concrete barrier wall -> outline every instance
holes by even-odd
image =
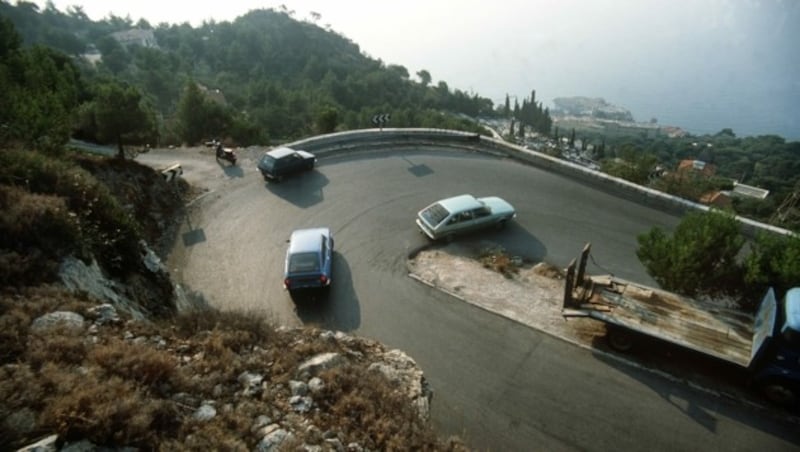
[[[554,157],[496,139],[472,133],[442,129],[404,128],[385,128],[381,129],[364,129],[316,136],[286,144],[286,146],[316,153],[321,156],[374,149],[413,146],[427,146],[465,150],[470,150],[506,156],[584,183],[594,188],[603,190],[616,196],[678,215],[691,211],[709,211],[709,207],[642,186]],[[737,217],[744,234],[751,238],[761,231],[791,236],[791,231],[765,224],[741,217]]]

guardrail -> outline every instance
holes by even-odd
[[[681,215],[690,211],[709,211],[709,207],[620,179],[567,161],[496,139],[473,133],[442,129],[402,128],[386,128],[382,129],[364,129],[316,136],[286,144],[286,146],[315,153],[321,156],[378,149],[382,150],[418,146],[423,146],[475,151],[509,157],[576,180],[619,197],[675,214]],[[744,234],[749,237],[754,237],[758,232],[763,231],[784,235],[793,235],[791,231],[737,216]]]

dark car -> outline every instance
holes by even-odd
[[[280,181],[286,176],[296,173],[313,169],[316,162],[316,156],[310,153],[302,150],[296,150],[286,147],[279,147],[268,152],[262,157],[258,164],[258,168],[266,180],[275,180]]]
[[[293,231],[290,239],[285,261],[284,288],[291,292],[302,289],[321,288],[326,288],[330,286],[332,277],[332,260],[334,241],[329,228],[321,227],[319,228],[301,229]]]

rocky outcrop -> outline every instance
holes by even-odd
[[[157,385],[159,398],[183,412],[183,422],[190,422],[197,426],[215,423],[219,417],[227,418],[244,412],[242,407],[249,407],[248,437],[241,440],[254,445],[257,451],[300,450],[368,450],[376,444],[361,443],[358,436],[325,420],[336,418],[333,414],[325,414],[336,402],[330,400],[340,375],[349,375],[355,372],[376,376],[388,393],[400,393],[422,424],[428,424],[432,392],[421,370],[410,356],[399,350],[386,348],[378,342],[337,332],[303,329],[279,328],[270,344],[254,342],[235,353],[224,349],[212,355],[199,344],[211,340],[212,330],[187,339],[168,334],[139,333],[143,321],[124,320],[113,304],[107,303],[89,308],[83,312],[57,311],[42,315],[32,321],[31,328],[37,334],[62,333],[67,329],[82,336],[89,349],[88,355],[108,352],[91,352],[92,345],[120,342],[134,346],[142,356],[152,350],[167,354],[185,376],[173,379],[179,381],[196,380],[180,390],[166,382]],[[95,450],[99,447],[88,439],[64,438],[53,435],[22,450]],[[226,354],[231,366],[245,367],[233,380],[213,374],[223,372],[217,353]],[[290,364],[292,369],[276,363],[276,359],[302,353],[310,348],[321,350]],[[83,364],[80,371],[86,374],[95,373],[90,364]],[[136,447],[141,445],[117,444],[117,448]],[[191,438],[179,443],[191,448]]]

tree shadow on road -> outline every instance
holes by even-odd
[[[356,330],[360,325],[360,305],[353,284],[351,270],[345,258],[339,252],[334,252],[333,259],[332,282],[330,288],[323,290],[314,290],[292,295],[298,316],[305,325],[346,332]]]
[[[310,207],[323,201],[324,197],[323,188],[329,183],[329,179],[323,174],[315,170],[290,176],[280,182],[265,182],[265,188],[270,192],[299,207],[304,208]]]

